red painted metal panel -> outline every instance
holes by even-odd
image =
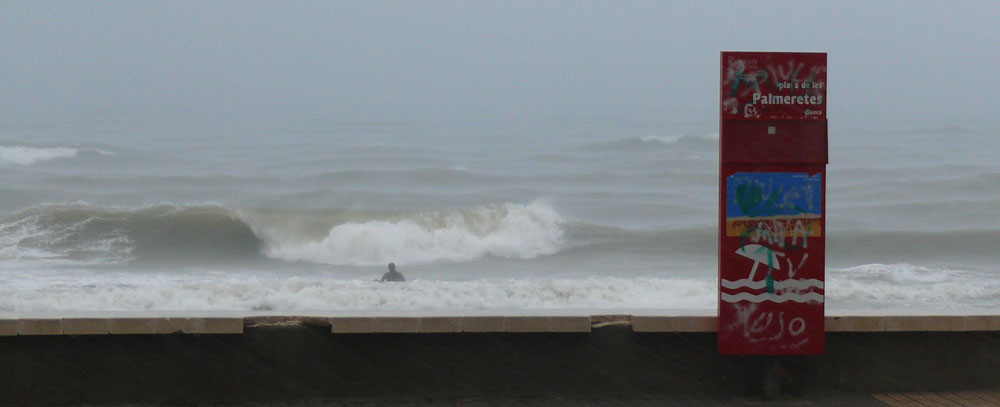
[[[769,355],[820,354],[825,351],[824,304],[825,292],[825,166],[827,162],[826,81],[826,55],[819,53],[765,53],[723,52],[722,57],[720,131],[720,186],[719,301],[718,336],[720,353]]]
[[[776,164],[824,164],[828,162],[827,133],[827,122],[823,120],[723,120],[721,124],[720,135],[726,133],[727,137],[720,137],[720,158],[722,163],[729,164],[737,163]]]
[[[803,119],[826,120],[826,53],[730,52],[723,52],[722,57],[721,84],[721,116],[722,120],[789,119]]]

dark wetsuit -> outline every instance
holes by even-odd
[[[395,270],[392,270],[385,273],[379,281],[382,282],[388,281],[389,282],[406,282],[405,277],[399,272]]]

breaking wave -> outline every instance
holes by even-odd
[[[267,260],[353,266],[383,265],[389,262],[420,264],[439,262],[470,262],[486,258],[531,259],[549,255],[607,258],[629,254],[657,257],[715,259],[717,238],[715,226],[681,226],[638,230],[568,219],[542,201],[528,204],[501,204],[449,209],[392,211],[340,209],[236,209],[218,206],[188,206],[160,205],[137,209],[100,207],[87,204],[41,205],[0,217],[0,260],[77,265],[108,265],[157,262],[168,264],[201,264]],[[937,231],[898,231],[830,230],[826,237],[828,259],[834,266],[877,263],[912,263],[930,265],[965,264],[992,264],[1000,246],[1000,229],[986,228]]]
[[[702,148],[714,148],[718,143],[718,132],[703,134],[688,134],[668,136],[649,135],[628,137],[612,141],[592,143],[583,146],[583,149],[595,152],[645,152],[651,149],[679,147]]]
[[[198,207],[181,207],[162,205],[140,209],[125,209],[105,208],[82,204],[65,205],[42,205],[0,218],[0,259],[26,261],[43,260],[76,264],[117,264],[160,260],[183,261],[223,261],[257,256],[261,242],[246,225],[224,208],[210,206]]]
[[[32,165],[37,162],[53,160],[59,158],[64,158],[75,157],[78,153],[78,149],[58,147],[41,148],[18,146],[0,146],[0,164]]]
[[[943,267],[922,266],[906,263],[895,263],[889,264],[875,263],[828,271],[827,279],[828,306],[836,308],[861,308],[871,310],[904,309],[933,310],[938,311],[961,310],[986,311],[992,314],[1000,305],[1000,285],[992,271],[980,271]]]
[[[563,243],[562,217],[551,208],[539,203],[526,205],[510,204],[478,207],[473,209],[418,212],[390,218],[347,222],[335,225],[319,240],[305,240],[289,235],[289,231],[258,225],[255,229],[267,242],[265,252],[269,257],[293,261],[305,261],[338,265],[376,265],[394,261],[413,264],[441,261],[470,261],[487,256],[528,259],[557,252]]]
[[[394,261],[414,264],[438,261],[470,261],[487,256],[528,259],[558,251],[563,243],[562,217],[541,202],[526,205],[510,204],[451,210],[391,213],[340,210],[306,211],[237,210],[216,206],[185,206],[163,205],[139,209],[122,209],[98,207],[85,204],[42,205],[0,218],[0,259],[78,264],[119,264],[158,261],[198,263],[260,259],[266,256],[274,259],[341,265],[375,265]]]

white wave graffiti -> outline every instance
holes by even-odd
[[[786,294],[768,294],[768,293],[756,295],[748,293],[729,294],[725,293],[720,294],[722,301],[732,303],[743,301],[748,301],[752,303],[759,303],[765,301],[769,301],[779,303],[783,303],[789,301],[804,303],[813,301],[818,302],[822,302],[824,298],[823,294],[812,292],[804,294],[796,294],[792,293]]]
[[[786,279],[788,280],[774,281],[774,287],[779,290],[788,289],[805,289],[814,288],[824,289],[824,282],[817,279]],[[722,287],[729,289],[747,288],[752,289],[761,289],[766,287],[766,280],[753,281],[749,279],[743,279],[734,281],[726,280],[721,280]]]

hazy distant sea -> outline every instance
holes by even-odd
[[[19,118],[0,121],[0,311],[223,310],[332,310],[647,309],[710,310],[716,307],[718,171],[718,123],[637,123],[605,121],[549,121],[463,125],[412,123],[327,123],[319,120],[243,123],[235,118],[158,120],[127,116],[81,115],[68,118]],[[1000,308],[1000,188],[1000,131],[973,127],[917,128],[895,131],[847,128],[831,120],[827,202],[827,312],[994,312]],[[376,284],[390,261],[410,280],[405,284]]]

